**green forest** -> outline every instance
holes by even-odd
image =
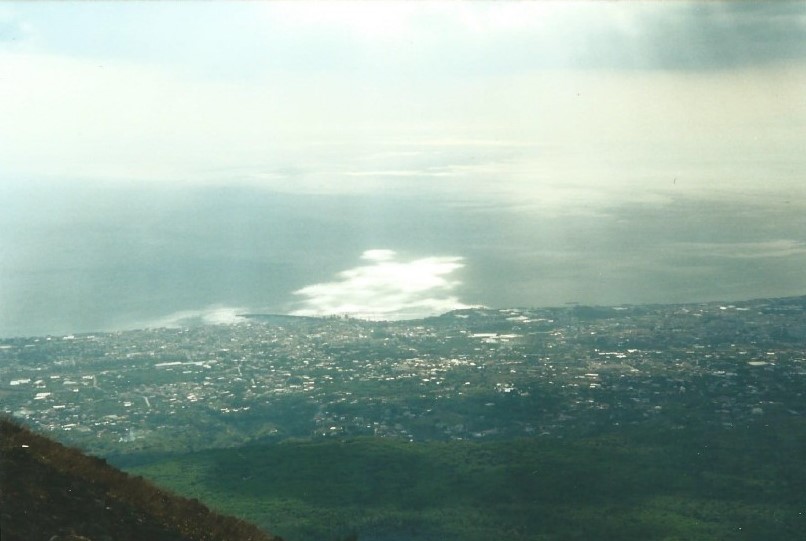
[[[245,518],[285,538],[298,541],[354,538],[381,541],[424,540],[586,540],[595,539],[644,540],[795,539],[806,529],[806,421],[796,416],[754,422],[731,430],[689,428],[675,430],[638,426],[573,440],[534,438],[491,442],[413,442],[391,439],[366,438],[295,441],[170,456],[140,455],[119,457],[120,465],[187,496],[201,499],[218,510]]]

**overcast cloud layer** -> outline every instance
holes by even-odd
[[[437,196],[446,192],[484,199],[573,202],[582,198],[648,197],[667,190],[676,176],[678,193],[764,192],[804,196],[802,143],[806,122],[806,6],[801,2],[710,2],[566,3],[562,2],[264,3],[7,3],[0,5],[0,162],[5,182],[41,178],[69,181],[248,182],[276,190],[316,193],[420,192]]]

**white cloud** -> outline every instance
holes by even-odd
[[[282,2],[265,4],[265,13],[269,20],[307,29],[314,28],[318,30],[340,28],[354,36],[366,39],[385,39],[411,33],[416,15],[424,10],[422,4],[406,2],[361,2]]]
[[[464,266],[462,257],[448,256],[427,257],[410,261],[396,261],[397,253],[386,249],[366,250],[360,258],[371,263],[340,272],[336,281],[311,285],[294,292],[294,294],[305,298],[300,308],[292,311],[292,315],[307,316],[348,315],[364,319],[381,320],[392,320],[424,317],[468,307],[450,293],[462,282],[450,279],[450,275]]]

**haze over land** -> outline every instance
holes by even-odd
[[[495,307],[731,300],[804,294],[806,290],[806,203],[803,142],[806,138],[806,10],[803,3],[339,3],[334,6],[308,3],[9,3],[0,8],[0,337],[234,320],[243,312],[346,313],[375,318],[418,317],[474,304]]]

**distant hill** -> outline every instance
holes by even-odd
[[[3,541],[218,541],[282,541],[237,518],[216,514],[198,501],[182,498],[158,488],[140,477],[131,476],[107,464],[104,460],[88,456],[76,449],[66,447],[7,419],[0,419],[0,530]]]

